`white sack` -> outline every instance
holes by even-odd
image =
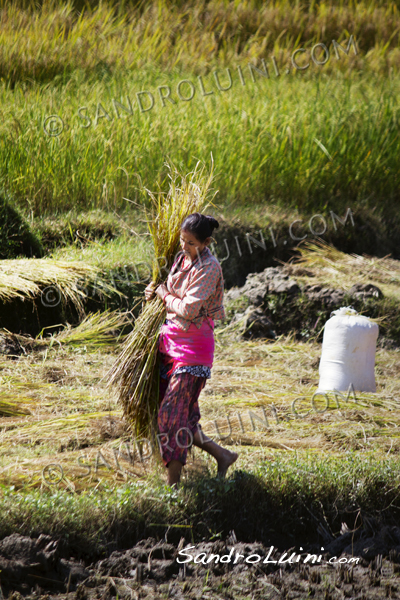
[[[375,376],[374,372],[376,343],[379,330],[378,325],[367,317],[359,315],[354,309],[343,307],[333,313],[332,317],[326,322],[324,332],[321,358],[319,368],[320,378],[318,391],[347,391],[352,383],[355,391],[366,392],[376,392]]]

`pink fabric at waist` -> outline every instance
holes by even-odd
[[[159,342],[159,349],[162,361],[166,364],[173,363],[173,369],[183,366],[193,366],[198,365],[212,367],[214,354],[214,323],[212,319],[208,318],[203,321],[199,329],[192,322],[189,328],[186,332],[178,326],[170,322],[161,327]]]

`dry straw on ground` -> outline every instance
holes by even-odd
[[[156,420],[158,404],[157,342],[160,328],[165,318],[164,304],[156,297],[146,304],[136,321],[134,329],[127,339],[121,353],[109,374],[109,382],[116,386],[121,405],[135,435],[154,438],[156,429]],[[207,199],[212,179],[212,173],[206,177],[204,168],[198,162],[193,172],[184,177],[179,174],[175,168],[171,168],[169,193],[155,195],[148,191],[152,204],[151,212],[148,216],[148,226],[154,249],[153,282],[160,283],[163,279],[159,260],[163,257],[166,270],[170,269],[179,248],[180,227],[183,221],[190,213],[203,211],[209,203]]]
[[[228,335],[221,340],[221,348],[217,349],[212,379],[208,382],[200,398],[203,432],[239,452],[238,469],[252,468],[265,457],[291,460],[292,456],[325,458],[327,454],[340,457],[355,452],[364,457],[374,454],[376,460],[381,461],[400,452],[400,424],[399,397],[400,383],[399,350],[378,349],[376,371],[378,390],[376,394],[356,393],[357,400],[346,394],[336,402],[333,394],[329,394],[329,406],[326,410],[326,399],[321,396],[312,399],[318,383],[318,366],[321,349],[319,344],[298,342],[285,336],[276,340],[236,341]],[[76,490],[93,489],[103,483],[141,477],[147,481],[156,471],[155,453],[149,457],[149,444],[143,444],[143,461],[116,400],[105,396],[103,378],[115,359],[114,351],[93,348],[86,353],[75,347],[53,344],[44,363],[39,354],[23,356],[17,361],[5,360],[0,365],[0,484],[14,485],[18,488],[47,486],[41,471],[48,465],[61,464],[66,479],[50,489],[72,489],[72,481]],[[188,458],[187,471],[206,465],[213,469],[213,458],[196,449]],[[296,399],[295,409],[301,415],[296,417],[291,408]],[[128,449],[134,460],[128,461]]]
[[[358,277],[356,281],[364,283],[372,281],[379,283],[400,283],[400,262],[388,257],[379,258],[365,255],[347,254],[320,239],[316,239],[312,242],[301,243],[297,248],[301,256],[292,265],[286,265],[286,268],[295,274],[305,268],[311,269],[314,275],[329,281],[330,284],[335,283],[349,285],[349,276],[351,276],[351,286],[354,282],[354,277]]]

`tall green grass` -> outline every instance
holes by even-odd
[[[266,202],[300,210],[332,208],[339,210],[360,204],[386,211],[397,204],[399,191],[398,157],[400,146],[398,134],[398,102],[400,77],[361,75],[348,79],[337,72],[326,76],[320,72],[283,74],[278,79],[270,68],[269,80],[256,73],[254,83],[248,70],[243,69],[244,87],[232,65],[232,88],[225,92],[218,91],[213,75],[202,77],[205,90],[214,92],[204,98],[201,94],[198,79],[191,73],[174,71],[167,73],[151,68],[134,73],[129,77],[118,76],[91,84],[79,77],[72,78],[66,86],[33,86],[24,90],[19,86],[12,92],[2,86],[0,98],[4,118],[0,124],[0,178],[17,199],[18,204],[35,215],[96,208],[119,211],[131,206],[126,198],[140,203],[145,201],[144,185],[154,188],[166,179],[165,160],[170,159],[183,171],[192,171],[198,159],[208,164],[212,152],[216,167],[215,185],[219,192],[218,201],[236,205]],[[43,128],[45,117],[56,114],[64,120],[64,129],[59,136],[47,136]],[[177,85],[183,79],[189,79],[195,87],[194,100],[184,101],[178,98]],[[136,98],[138,91],[150,91],[154,97],[154,108],[141,114]],[[168,103],[163,107],[156,87],[162,85],[170,86],[174,104]],[[117,118],[113,99],[128,107],[128,97],[132,104],[132,115],[117,106],[121,118]],[[190,95],[189,83],[181,87],[181,95]],[[78,115],[79,107],[88,107],[80,113],[91,119],[91,123]],[[226,85],[226,72],[220,71],[220,83]]]
[[[397,124],[400,52],[398,3],[367,0],[363,2],[263,2],[259,0],[203,1],[106,2],[45,0],[39,3],[27,0],[10,4],[0,0],[0,97],[2,112],[0,123],[0,182],[14,195],[16,203],[30,216],[94,209],[121,211],[129,206],[127,198],[141,204],[146,201],[143,185],[153,188],[166,184],[165,160],[174,162],[183,173],[191,171],[199,159],[208,164],[212,152],[216,168],[216,184],[221,202],[230,207],[266,203],[300,211],[361,205],[388,213],[396,209],[399,193],[397,159],[399,146]],[[306,64],[313,45],[321,41],[330,48],[331,57],[324,67],[311,63],[307,71],[296,71],[289,61],[295,48],[306,48],[306,52],[297,56],[298,64]],[[63,118],[64,129],[59,136],[46,135],[43,125],[51,114]],[[194,83],[194,100],[186,101],[178,97],[177,86],[184,78]],[[345,47],[353,34],[359,51],[356,56],[353,45],[338,61],[331,42],[335,39]],[[144,90],[154,95],[154,108],[141,113],[136,94]],[[269,68],[269,80],[256,72],[253,82],[248,66],[249,62],[261,68],[261,58]],[[231,69],[232,87],[225,92],[218,89],[214,74],[217,69],[222,87],[228,84],[226,68]],[[174,104],[160,99],[158,86],[169,86]],[[117,118],[113,99],[128,107],[130,99],[132,114],[117,106],[121,118]],[[187,82],[180,90],[184,97],[191,92]],[[202,96],[198,76],[202,80],[208,95]],[[280,74],[277,78],[271,57],[275,57]],[[238,67],[242,69],[245,85],[240,82]],[[144,106],[150,97],[143,95]]]

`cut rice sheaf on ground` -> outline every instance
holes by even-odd
[[[93,266],[78,262],[64,262],[46,258],[44,259],[17,259],[0,261],[0,301],[7,302],[17,299],[36,298],[47,294],[60,295],[54,300],[49,299],[49,303],[56,301],[72,302],[79,312],[83,315],[83,307],[82,302],[85,297],[81,283],[97,280],[98,285],[101,280],[101,289],[105,295],[112,292],[119,293],[114,288],[102,280],[98,269]]]
[[[400,279],[400,261],[388,257],[379,258],[365,255],[349,254],[338,250],[333,246],[320,239],[301,243],[296,247],[301,256],[293,262],[286,264],[286,268],[295,276],[297,271],[301,277],[303,269],[310,269],[314,276],[318,276],[318,281],[326,281],[331,285],[334,283],[349,288],[349,276],[351,276],[351,285],[356,281],[360,283],[391,284],[398,286]]]

